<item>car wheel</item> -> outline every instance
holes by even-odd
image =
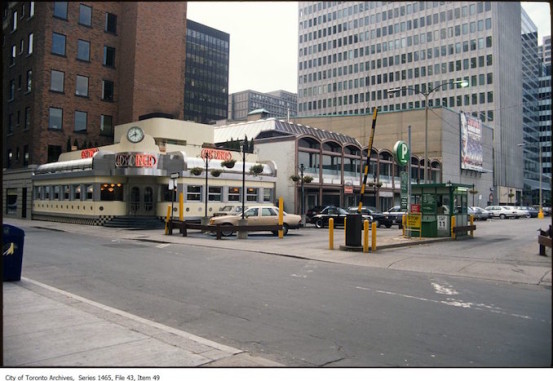
[[[320,229],[320,228],[324,228],[324,221],[321,219],[317,219],[314,224],[315,224],[316,227]]]
[[[392,225],[391,223],[387,223],[386,222],[385,227],[389,229]]]
[[[284,224],[283,227],[283,236],[286,236],[287,235],[289,230],[289,226],[286,224]]]
[[[229,237],[233,235],[235,233],[231,230],[221,230],[221,235],[225,237]],[[226,224],[222,224],[222,226],[233,226],[233,225],[229,223],[224,223]]]
[[[499,218],[503,220],[507,217],[506,216],[505,214],[500,214]]]

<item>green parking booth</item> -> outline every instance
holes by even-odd
[[[14,226],[3,223],[2,228],[3,253],[2,257],[3,275],[3,281],[17,281],[21,280],[22,262],[24,238],[25,234],[23,230]]]
[[[418,184],[412,184],[412,203],[421,213],[421,230],[420,235],[423,237],[451,237],[451,217],[455,215],[455,226],[464,226],[468,224],[468,210],[467,206],[468,196],[468,190],[474,186],[471,185],[447,182],[448,183]],[[417,233],[411,235],[414,236],[419,234]]]

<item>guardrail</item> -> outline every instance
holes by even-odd
[[[216,232],[216,239],[218,240],[222,239],[222,232],[242,232],[265,231],[275,232],[276,231],[282,231],[284,225],[246,225],[242,226],[226,225],[204,225],[177,220],[169,220],[167,223],[167,235],[172,235],[175,228],[178,228],[183,237],[187,237],[188,230],[198,230],[212,232]]]

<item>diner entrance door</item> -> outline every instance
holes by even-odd
[[[145,184],[129,183],[129,199],[128,210],[130,215],[137,216],[154,216],[156,213],[156,207],[155,203],[156,197],[156,187],[151,184]]]

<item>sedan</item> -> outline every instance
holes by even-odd
[[[472,207],[468,207],[468,214],[473,216],[474,220],[478,220],[485,221],[489,218],[491,218],[491,213],[488,211],[480,207],[474,206]]]
[[[306,214],[306,222],[309,223],[313,223],[312,219],[314,218],[312,217],[319,213],[327,207],[327,206],[323,206],[317,205],[319,206],[315,206],[307,211]],[[328,205],[328,206],[332,206],[333,205]]]
[[[278,225],[279,217],[279,209],[274,206],[258,206],[245,209],[244,216],[248,225]],[[236,215],[229,215],[210,218],[209,225],[238,226],[241,219],[241,214]],[[289,229],[296,229],[300,227],[301,221],[301,216],[294,214],[289,214],[283,211],[283,235],[287,235]],[[222,231],[221,233],[225,236],[230,236],[234,233],[231,231]],[[273,231],[273,234],[278,234],[278,231]]]
[[[347,211],[341,208],[332,206],[328,206],[323,209],[320,213],[316,214],[312,217],[311,222],[318,228],[322,228],[329,225],[329,218],[333,218],[335,225],[344,225],[344,219],[351,214],[347,212]]]
[[[533,207],[525,206],[518,206],[520,207],[516,207],[520,210],[528,212],[528,218],[537,218],[538,216],[538,210]]]
[[[368,219],[372,224],[373,220],[377,225],[377,227],[384,226],[387,228],[391,227],[394,221],[388,217],[390,216],[384,214],[380,211],[374,207],[370,206],[362,206],[361,213],[364,219]],[[359,207],[352,207],[348,208],[348,213],[357,213]]]
[[[405,214],[406,216],[406,212],[401,211],[401,207],[399,205],[391,208],[387,211],[382,213],[387,216],[388,216],[389,220],[391,220],[393,224],[397,224],[401,229],[402,227],[402,219]]]
[[[493,206],[488,206],[484,209],[491,213],[492,217],[497,218],[503,219],[510,218],[520,218],[520,214],[517,213],[514,208],[510,206],[496,205],[491,205]]]

